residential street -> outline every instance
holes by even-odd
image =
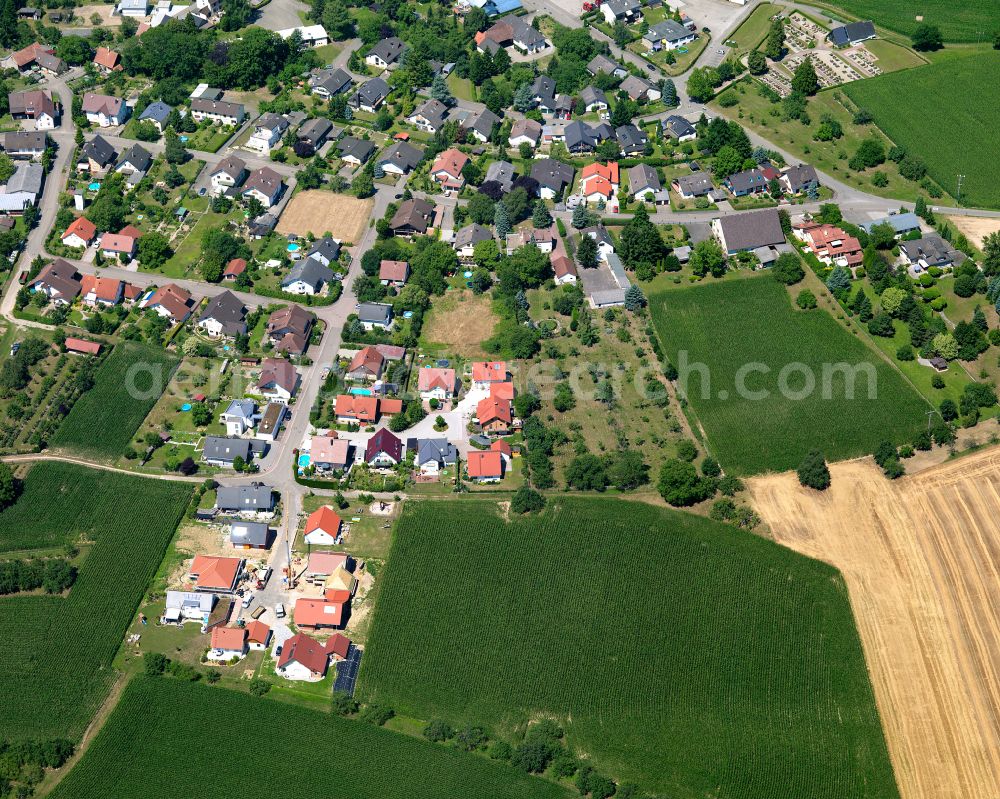
[[[309,308],[326,326],[321,342],[309,350],[310,365],[300,367],[301,383],[291,408],[292,416],[267,456],[260,461],[260,472],[250,475],[231,475],[218,478],[222,485],[240,485],[259,481],[267,483],[282,495],[282,513],[269,562],[275,573],[262,598],[269,607],[288,598],[280,577],[288,562],[288,551],[302,511],[302,498],[308,492],[326,496],[335,492],[303,488],[294,479],[293,450],[301,445],[309,431],[309,412],[320,399],[323,368],[333,361],[341,344],[341,329],[357,303],[351,285],[360,272],[360,259],[376,240],[375,226],[370,224],[360,242],[350,249],[352,261],[341,298],[331,306]],[[59,195],[72,168],[75,129],[71,114],[63,113],[60,127],[48,133],[59,148],[39,206],[41,213],[39,224],[31,231],[14,274],[27,267],[36,256],[46,257],[44,244],[59,209]],[[686,9],[698,21],[698,3],[711,7],[713,19],[726,19],[723,28],[713,23],[712,40],[695,65],[718,64],[720,46],[754,9],[755,3],[740,7],[718,0],[693,0]],[[821,174],[821,181],[832,190],[847,219],[864,221],[898,208],[901,202],[880,198],[847,185],[829,175]],[[168,280],[161,275],[115,267],[99,267],[80,261],[71,261],[80,272],[118,278],[142,287],[174,282],[198,297],[211,297],[226,289],[194,279]],[[444,434],[433,431],[435,412],[403,434],[407,437],[447,435],[464,454],[469,448],[466,426],[479,395],[472,391],[454,410],[442,414],[449,425]],[[206,162],[205,173],[231,153],[240,156],[251,170],[266,166],[278,173],[289,183],[283,202],[292,195],[296,168],[228,145],[216,153],[192,151],[192,157]],[[263,9],[257,25],[274,30],[303,24],[299,15],[307,6],[295,0],[273,0]],[[524,0],[527,10],[546,13],[564,25],[579,26],[577,0]],[[651,217],[658,223],[704,223],[733,210],[678,212],[658,209]],[[705,108],[686,97],[686,74],[674,78],[681,101],[680,108],[643,118],[649,121],[677,113],[695,119]],[[20,284],[11,279],[0,303],[0,313],[12,323],[24,327],[45,327],[13,316],[14,303]],[[381,218],[400,187],[377,184],[371,221]],[[73,96],[68,84],[78,72],[73,71],[59,78],[49,78],[45,86],[60,96],[67,110]],[[593,38],[608,42],[612,53],[649,72],[646,61],[631,52],[619,50],[604,33],[590,27]],[[444,229],[452,228],[457,198],[434,196],[434,203],[444,207]],[[1000,212],[969,209],[934,208],[944,213],[999,218]],[[344,43],[332,65],[345,68],[352,49],[362,46],[358,40]],[[233,292],[249,308],[269,304],[276,301],[245,292]],[[752,143],[779,151],[790,164],[800,160],[748,130]],[[97,131],[120,152],[136,142]],[[470,113],[482,110],[483,104],[458,100],[457,107]],[[162,142],[140,144],[155,154],[165,149]],[[815,210],[816,202],[793,207],[796,211]],[[558,215],[568,222],[570,214],[562,211]],[[10,460],[39,459],[32,455]]]

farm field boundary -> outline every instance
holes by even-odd
[[[125,342],[116,346],[96,372],[94,386],[77,401],[52,439],[52,446],[96,457],[112,460],[120,456],[166,386],[180,360],[160,349]]]
[[[739,475],[796,468],[809,449],[820,448],[831,461],[870,453],[881,440],[908,441],[920,428],[929,407],[893,367],[844,330],[823,309],[805,312],[794,309],[785,288],[766,275],[745,280],[714,283],[651,295],[652,316],[665,353],[684,375],[684,364],[690,364],[687,397],[707,433],[710,448],[726,469]],[[705,381],[695,364],[703,364],[710,380]],[[849,372],[854,369],[854,395],[851,399]],[[814,382],[813,390],[807,391],[809,374]]]
[[[187,485],[129,477],[62,463],[38,463],[29,471],[22,496],[0,515],[0,551],[71,543],[82,539],[93,543],[67,596],[13,596],[0,598],[0,639],[8,643],[0,649],[0,739],[79,737],[112,683],[111,662],[121,644],[122,637],[186,507],[192,489]]]
[[[835,570],[756,536],[692,515],[614,499],[560,498],[538,517],[507,522],[482,502],[409,502],[397,527],[359,677],[358,694],[416,718],[483,724],[510,737],[531,718],[552,717],[566,728],[568,745],[610,776],[668,796],[738,796],[749,799],[807,795],[813,799],[889,799],[898,796],[843,583]]]
[[[777,542],[840,567],[848,587],[903,799],[959,799],[1000,796],[1000,537],[995,521],[1000,515],[1000,451],[994,447],[890,483],[870,459],[831,465],[832,487],[821,493],[802,488],[792,474],[764,476],[747,481],[754,507],[770,527]]]
[[[957,194],[957,175],[964,175],[960,200],[961,204],[1000,209],[1000,162],[996,157],[996,130],[1000,129],[1000,60],[991,52],[951,60],[847,84],[841,87],[854,103],[870,112],[878,125],[890,139],[924,160],[932,178],[953,195]],[[914,124],[914,120],[926,108],[935,108],[935,124]]]
[[[570,799],[570,792],[560,786],[453,748],[432,744],[359,721],[346,719],[239,692],[171,679],[137,677],[129,683],[118,706],[81,760],[53,792],[52,799],[133,799],[171,799],[180,795],[234,797],[246,790],[248,775],[263,775],[281,788],[281,796],[349,796],[358,799],[467,799],[474,796],[495,799]],[[264,745],[253,733],[229,739],[220,757],[219,732],[239,725],[250,731],[272,731]]]

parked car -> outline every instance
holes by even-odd
[[[253,600],[253,593],[247,593],[244,597],[242,601],[242,608],[248,608]]]
[[[287,615],[283,604],[279,602],[275,607],[275,614],[278,619],[283,618]]]
[[[271,567],[268,567],[264,573],[263,578],[262,576],[261,581],[265,586],[269,580],[271,576],[273,571]]]

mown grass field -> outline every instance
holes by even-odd
[[[1000,208],[1000,161],[996,156],[996,131],[1000,126],[1000,55],[992,52],[953,60],[846,84],[842,89],[856,104],[871,112],[877,124],[893,141],[906,147],[908,151],[923,158],[932,177],[954,196],[957,192],[957,174],[966,175],[962,184],[961,201],[963,205]],[[935,109],[934,124],[915,124],[914,120],[927,108]]]
[[[996,22],[1000,15],[1000,0],[923,0],[919,4],[905,0],[833,0],[830,5],[840,7],[859,19],[872,19],[877,25],[909,35],[921,22],[916,19],[921,14],[924,23],[938,26],[945,41],[964,42],[988,41],[996,28]]]
[[[89,456],[112,460],[120,455],[162,393],[179,362],[177,358],[158,348],[129,343],[118,344],[97,371],[94,386],[78,400],[56,433],[51,443],[53,447],[66,449]]]
[[[396,532],[360,676],[360,695],[389,703],[406,715],[483,723],[504,732],[537,716],[552,716],[566,727],[568,744],[606,773],[667,796],[760,799],[784,797],[889,799],[898,796],[843,580],[835,570],[750,534],[696,516],[618,500],[560,498],[539,517],[506,522],[481,501],[408,503]]]
[[[843,329],[823,310],[804,312],[793,307],[787,291],[767,274],[747,280],[708,284],[698,287],[654,294],[649,298],[653,319],[665,353],[680,370],[684,364],[703,364],[709,374],[706,382],[697,368],[691,367],[685,391],[707,435],[709,446],[725,469],[739,475],[796,468],[809,449],[818,448],[832,461],[870,453],[881,440],[908,441],[922,427],[929,406],[894,368]],[[852,382],[837,365],[845,365],[854,370]],[[810,375],[814,389],[807,390]]]
[[[189,485],[96,471],[75,465],[43,462],[35,465],[28,476],[24,493],[13,506],[0,514],[0,552],[34,541],[37,547],[74,539],[80,534],[94,542],[80,569],[78,579],[67,596],[15,596],[0,598],[0,693],[0,739],[79,737],[112,684],[111,662],[149,582],[157,568],[190,496]]]
[[[230,797],[245,795],[251,784],[265,780],[278,796],[351,797],[355,799],[569,799],[570,792],[556,785],[450,747],[436,745],[366,724],[251,695],[166,678],[152,679],[138,677],[129,685],[108,721],[83,758],[52,794],[53,799],[172,799],[179,796]],[[219,737],[227,730],[241,730],[241,735]],[[263,790],[249,790],[252,796],[263,795]]]

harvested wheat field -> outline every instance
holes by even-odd
[[[356,198],[323,190],[305,190],[293,197],[282,214],[276,228],[279,233],[303,236],[311,232],[318,238],[328,233],[334,238],[346,244],[353,244],[360,241],[369,221],[373,200]]]
[[[975,247],[982,249],[984,238],[989,234],[1000,231],[1000,219],[985,217],[955,216],[946,216],[947,221],[954,225],[957,230],[964,234]]]
[[[995,799],[1000,796],[1000,468],[1000,450],[995,448],[889,483],[870,459],[832,465],[832,487],[823,494],[802,488],[793,473],[748,479],[754,507],[770,526],[777,541],[807,555],[827,561],[841,570],[848,585],[902,799]]]

